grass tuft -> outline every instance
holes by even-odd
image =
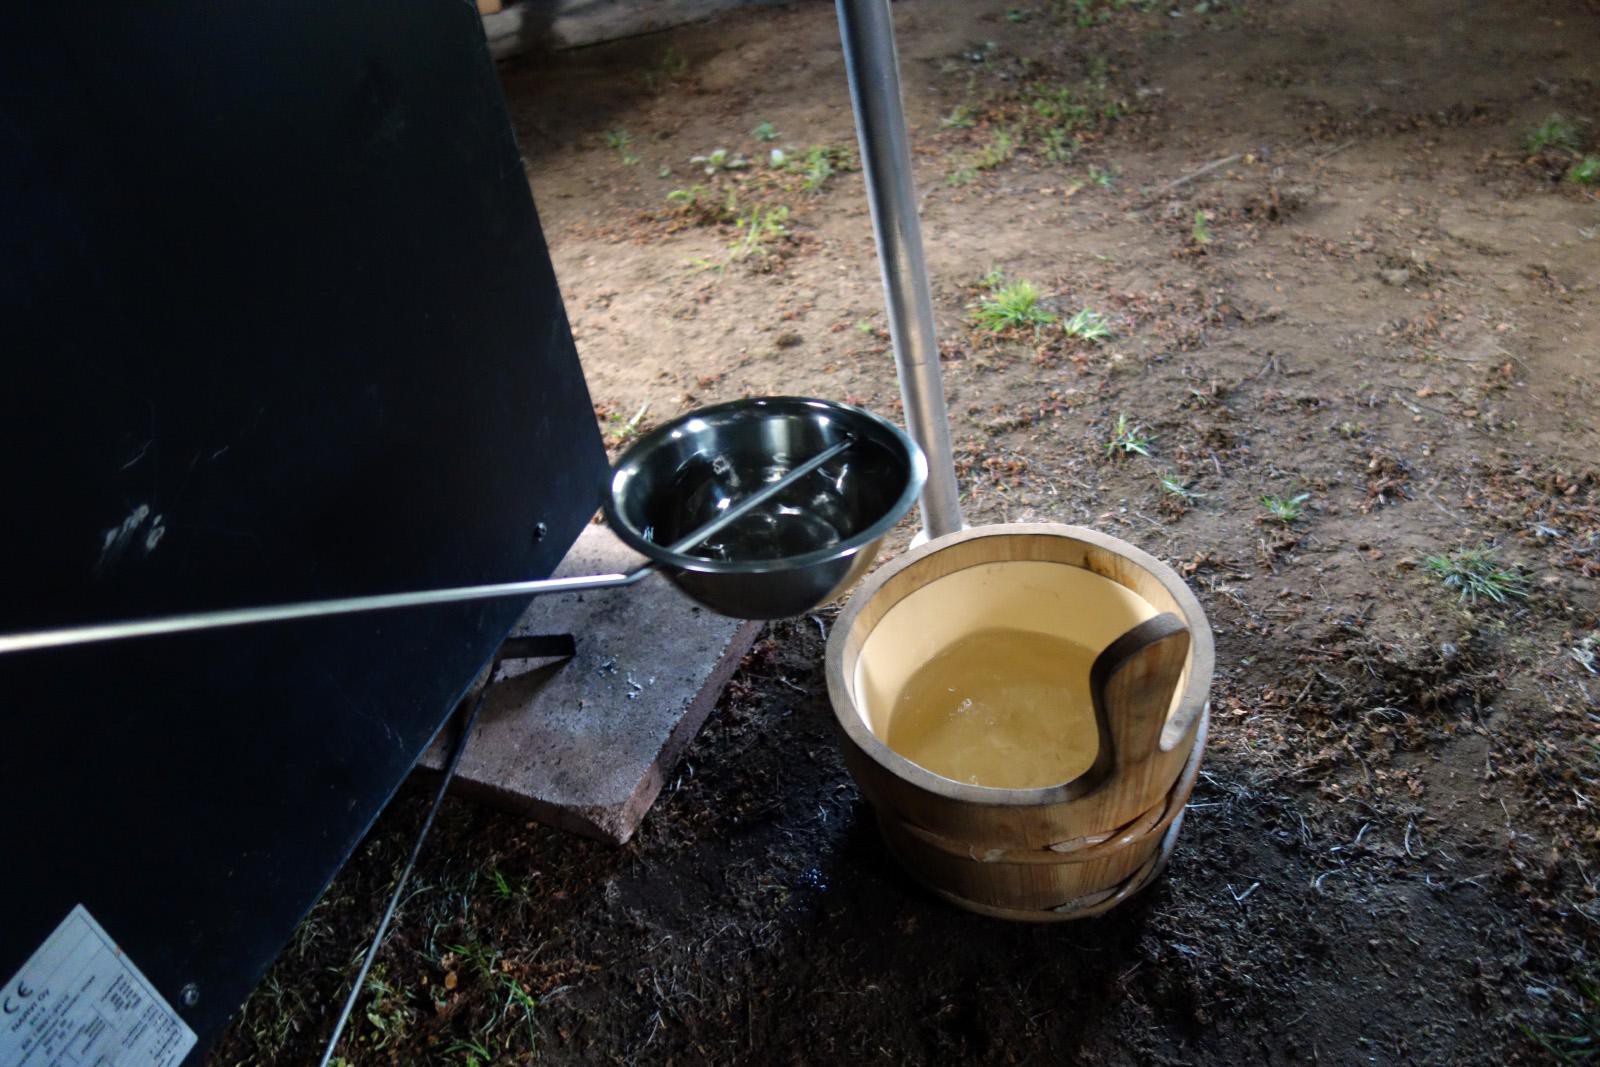
[[[1524,1035],[1553,1057],[1553,1061],[1565,1065],[1593,1064],[1600,1061],[1600,984],[1579,978],[1578,985],[1578,1010],[1568,1012],[1570,1028],[1566,1033],[1539,1032],[1522,1023],[1521,1028]]]
[[[1161,475],[1160,480],[1160,485],[1163,492],[1186,503],[1200,498],[1205,495],[1191,490],[1175,475]]]
[[[741,260],[754,256],[765,256],[770,250],[770,244],[790,234],[788,227],[789,210],[786,206],[778,205],[766,208],[756,207],[749,214],[739,217],[736,223],[742,232],[741,237],[730,246],[731,259]]]
[[[671,190],[666,196],[666,200],[676,214],[683,216],[700,225],[717,225],[734,222],[740,216],[735,189],[730,188],[724,193],[697,183],[690,187]]]
[[[976,123],[971,107],[965,104],[959,104],[950,113],[940,119],[941,128],[972,128]]]
[[[1138,454],[1149,457],[1152,438],[1143,432],[1143,428],[1132,423],[1126,413],[1120,413],[1114,426],[1112,436],[1105,446],[1107,454]]]
[[[1097,187],[1105,189],[1113,189],[1118,172],[1115,168],[1103,170],[1093,164],[1088,167],[1089,182]]]
[[[1010,283],[991,286],[993,294],[982,299],[974,306],[972,319],[977,325],[996,333],[1019,327],[1048,325],[1057,321],[1057,317],[1040,305],[1041,294],[1036,286],[1024,279]]]
[[[1567,175],[1567,180],[1574,183],[1587,185],[1600,184],[1600,156],[1592,155],[1587,155],[1573,164]]]
[[[1480,596],[1502,604],[1512,598],[1525,599],[1529,593],[1527,582],[1521,575],[1500,565],[1497,559],[1497,549],[1488,545],[1459,550],[1451,554],[1428,556],[1423,565],[1440,578],[1447,587],[1457,590],[1461,600],[1474,604]]]
[[[1081,340],[1096,342],[1112,337],[1112,331],[1104,316],[1090,308],[1083,308],[1076,313],[1063,324],[1063,331],[1070,337]]]
[[[979,171],[996,168],[1013,157],[1016,151],[1016,143],[1013,134],[1006,129],[996,130],[990,141],[981,148],[972,160],[972,166]]]
[[[703,165],[705,175],[713,175],[720,171],[743,169],[749,166],[749,162],[742,154],[730,152],[727,148],[718,147],[707,154],[691,156],[689,162]]]
[[[1303,506],[1312,496],[1307,492],[1286,498],[1265,494],[1260,501],[1274,520],[1286,524],[1293,523],[1303,515]]]
[[[1560,115],[1552,115],[1524,136],[1524,147],[1529,154],[1533,155],[1552,149],[1563,151],[1577,151],[1580,144],[1578,129],[1574,123]]]
[[[631,151],[633,140],[631,133],[624,129],[616,129],[606,133],[605,138],[608,147],[617,151],[622,163],[629,166],[634,165],[640,162],[640,158]]]

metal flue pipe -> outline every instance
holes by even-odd
[[[908,431],[927,456],[929,474],[920,502],[924,534],[933,539],[964,527],[953,464],[951,443],[904,111],[889,0],[837,0],[838,17],[872,220],[886,294],[888,317]]]

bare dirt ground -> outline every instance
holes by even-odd
[[[835,1062],[1489,1064],[1599,1058],[1600,804],[1600,429],[1600,200],[1584,160],[1600,152],[1600,7],[1577,0],[1484,4],[1472,0],[1005,4],[912,0],[894,5],[967,518],[1095,525],[1173,562],[1196,589],[1218,633],[1211,747],[1173,865],[1158,886],[1107,918],[1046,929],[1008,925],[951,910],[918,891],[886,856],[831,737],[820,658],[831,611],[770,627],[633,843],[608,849],[458,801],[447,805],[342,1051],[348,1063]],[[505,87],[596,405],[613,444],[690,406],[767,392],[824,395],[897,416],[899,405],[832,6],[809,2],[503,69]],[[311,915],[210,1060],[215,1064],[312,1062],[426,803],[421,791],[403,794]],[[1470,573],[1484,583],[1474,601],[1443,581]]]

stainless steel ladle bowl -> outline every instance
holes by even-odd
[[[927,475],[926,460],[913,441],[892,424],[855,407],[809,398],[767,398],[729,403],[691,412],[649,434],[628,451],[614,471],[602,506],[617,536],[646,556],[647,562],[624,573],[544,578],[210,610],[0,634],[0,655],[108,641],[474,600],[627,587],[659,568],[691,597],[723,614],[744,618],[778,618],[801,614],[843,591],[871,565],[880,541],[919,497]]]
[[[731,402],[694,411],[652,431],[627,450],[614,469],[602,509],[617,537],[658,565],[689,596],[720,613],[741,618],[781,618],[801,614],[839,594],[870,568],[882,539],[916,502],[927,477],[926,457],[906,433],[880,417],[851,406],[818,399],[775,397]],[[675,552],[667,547],[827,448],[848,440],[851,446],[766,503],[687,551]]]

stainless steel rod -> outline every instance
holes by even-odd
[[[266,606],[246,607],[0,635],[0,655],[23,651],[226,628],[271,622],[303,619],[494,598],[614,587],[631,584],[647,575],[653,564],[646,564],[628,573],[465,586],[403,593],[371,595]]]
[[[929,472],[920,503],[924,531],[931,539],[964,527],[953,463],[951,442],[903,107],[889,0],[836,0],[841,37],[858,133],[865,181],[886,294],[888,317],[908,430],[927,456]]]
[[[495,583],[411,592],[350,597],[276,605],[225,609],[0,635],[0,654],[256,624],[507,597],[613,588],[634,584],[650,573],[656,564],[649,561],[625,573]],[[721,515],[669,546],[667,551],[678,555],[693,548],[851,447],[855,439],[847,437],[786,473],[782,478],[740,500]]]

